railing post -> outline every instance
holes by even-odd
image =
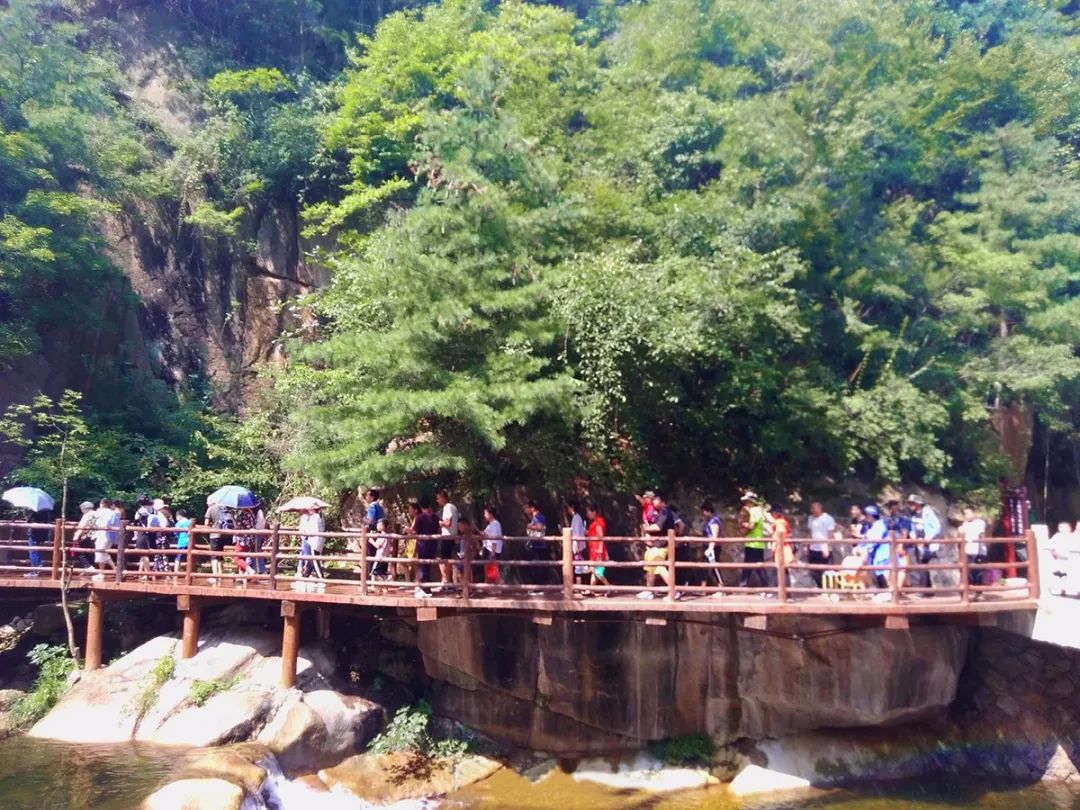
[[[123,583],[126,565],[126,550],[128,521],[125,520],[121,522],[118,534],[116,563],[115,580],[118,584]]]
[[[1041,588],[1039,566],[1039,555],[1037,539],[1032,529],[1026,529],[1025,534],[1027,553],[1027,566],[1026,575],[1029,591],[1029,597],[1037,600],[1041,598]]]
[[[64,521],[63,517],[56,519],[54,526],[53,541],[53,548],[51,564],[51,577],[53,581],[59,579],[60,566],[62,561],[64,545]]]
[[[193,525],[188,528],[188,541],[185,558],[185,585],[190,586],[193,584],[194,563],[194,549],[198,527]]]
[[[960,565],[961,591],[961,604],[966,605],[970,603],[969,579],[969,564],[968,557],[964,543],[958,543],[957,546]]]
[[[462,599],[469,600],[472,581],[473,551],[474,539],[470,536],[462,536],[461,541],[463,548],[462,594]]]
[[[368,528],[365,526],[362,530],[360,540],[360,595],[365,597],[368,593]]]
[[[272,528],[271,542],[270,546],[269,577],[271,590],[276,590],[278,571],[278,559],[280,539],[280,521],[275,521]]]
[[[787,547],[787,542],[782,540],[774,547],[774,559],[777,571],[777,600],[782,603],[787,601],[788,594],[787,581],[787,561],[786,557]]]
[[[674,602],[676,595],[676,579],[677,575],[676,562],[676,535],[674,530],[668,530],[667,539],[667,552],[668,588],[667,599]]]
[[[890,564],[889,568],[890,574],[890,594],[892,603],[898,604],[900,600],[899,571],[898,560],[898,556],[900,548],[900,540],[895,538],[890,538]]]
[[[562,530],[562,573],[563,595],[565,599],[572,599],[574,595],[573,559],[572,546],[572,536],[571,529],[567,527]]]

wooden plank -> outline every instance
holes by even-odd
[[[646,617],[645,622],[646,626],[667,626],[667,619],[658,617]]]
[[[428,621],[435,621],[438,617],[438,609],[433,607],[416,608],[416,619],[421,622]]]
[[[887,615],[885,618],[884,628],[888,630],[908,630],[910,627],[910,622],[908,616],[898,615]]]
[[[768,619],[767,615],[749,615],[744,617],[743,625],[745,628],[757,630],[766,630],[767,628]]]
[[[535,624],[545,626],[551,626],[553,622],[553,617],[549,614],[540,614],[532,617],[532,622]]]

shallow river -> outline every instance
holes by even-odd
[[[1080,810],[1080,793],[1046,786],[1010,787],[981,784],[920,786],[908,783],[875,789],[819,792],[786,799],[736,801],[719,788],[662,797],[633,793],[575,781],[570,775],[557,771],[535,785],[510,771],[505,771],[440,803],[443,808],[498,810],[736,810],[927,810]],[[69,745],[20,738],[0,741],[0,809],[5,810],[132,810],[191,754],[173,749],[130,745],[110,746]],[[303,806],[283,810],[306,810]],[[419,807],[418,802],[402,806]]]

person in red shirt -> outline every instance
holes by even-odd
[[[595,504],[589,504],[586,508],[586,516],[588,520],[588,525],[586,533],[588,560],[595,563],[605,562],[609,560],[605,543],[602,538],[606,535],[606,523]],[[596,587],[599,583],[610,587],[610,582],[606,579],[606,566],[598,565],[591,568],[590,586]]]
[[[656,520],[658,514],[658,510],[655,504],[655,493],[650,490],[639,496],[635,494],[635,498],[639,503],[641,507],[641,524],[643,528],[643,535],[648,533],[644,531],[644,527],[652,525]]]

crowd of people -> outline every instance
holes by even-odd
[[[727,585],[753,589],[765,598],[775,597],[780,570],[787,570],[787,587],[796,586],[794,571],[803,570],[817,589],[827,585],[824,575],[833,568],[856,574],[865,587],[887,589],[895,572],[899,586],[930,587],[936,584],[926,571],[909,568],[941,561],[947,530],[959,538],[969,564],[985,562],[987,525],[973,507],[965,507],[961,524],[952,531],[922,496],[911,494],[904,503],[853,505],[842,522],[826,512],[820,502],[810,503],[803,541],[794,541],[791,517],[750,490],[741,495],[737,532],[726,532],[723,517],[710,501],[701,504],[699,522],[677,510],[662,493],[648,491],[636,497],[640,507],[639,544],[619,547],[618,559],[638,559],[639,599],[654,599],[660,586],[700,592],[708,585],[722,595],[725,584],[720,569],[699,565],[669,567],[670,538],[674,535],[675,563],[733,561],[740,549],[743,567]],[[377,489],[364,491],[364,540],[355,540],[348,550],[359,553],[359,542],[368,542],[369,581],[412,586],[415,597],[425,599],[437,590],[461,583],[467,560],[472,560],[471,581],[501,586],[508,571],[501,565],[506,541],[497,507],[487,504],[477,525],[460,511],[447,490],[438,491],[433,502],[423,498],[408,503],[408,525],[392,525]],[[610,586],[608,524],[598,504],[567,500],[562,506],[561,519],[551,524],[535,500],[524,504],[525,539],[515,556],[514,578],[534,590],[561,584],[561,543],[552,539],[565,527],[571,539],[574,584],[589,594]],[[242,508],[209,501],[201,522],[212,555],[206,555],[212,582],[226,571],[226,545],[231,546],[231,563],[237,574],[266,575],[268,565],[263,553],[268,519],[257,500]],[[181,570],[185,555],[169,552],[187,550],[196,520],[181,508],[174,513],[168,499],[141,495],[128,522],[134,547],[145,553],[137,555],[136,571],[143,576]],[[126,515],[122,503],[108,499],[80,504],[81,516],[73,535],[72,552],[79,567],[104,572],[117,566],[114,549]],[[300,514],[297,576],[324,582],[325,522],[320,508],[314,504]],[[42,528],[29,531],[31,577],[41,565]],[[986,569],[969,567],[969,584],[983,585]],[[692,521],[700,526],[700,541],[688,542]],[[38,513],[31,520],[47,524],[52,516]],[[719,541],[732,535],[742,540],[737,546]],[[253,530],[245,535],[230,530]]]

